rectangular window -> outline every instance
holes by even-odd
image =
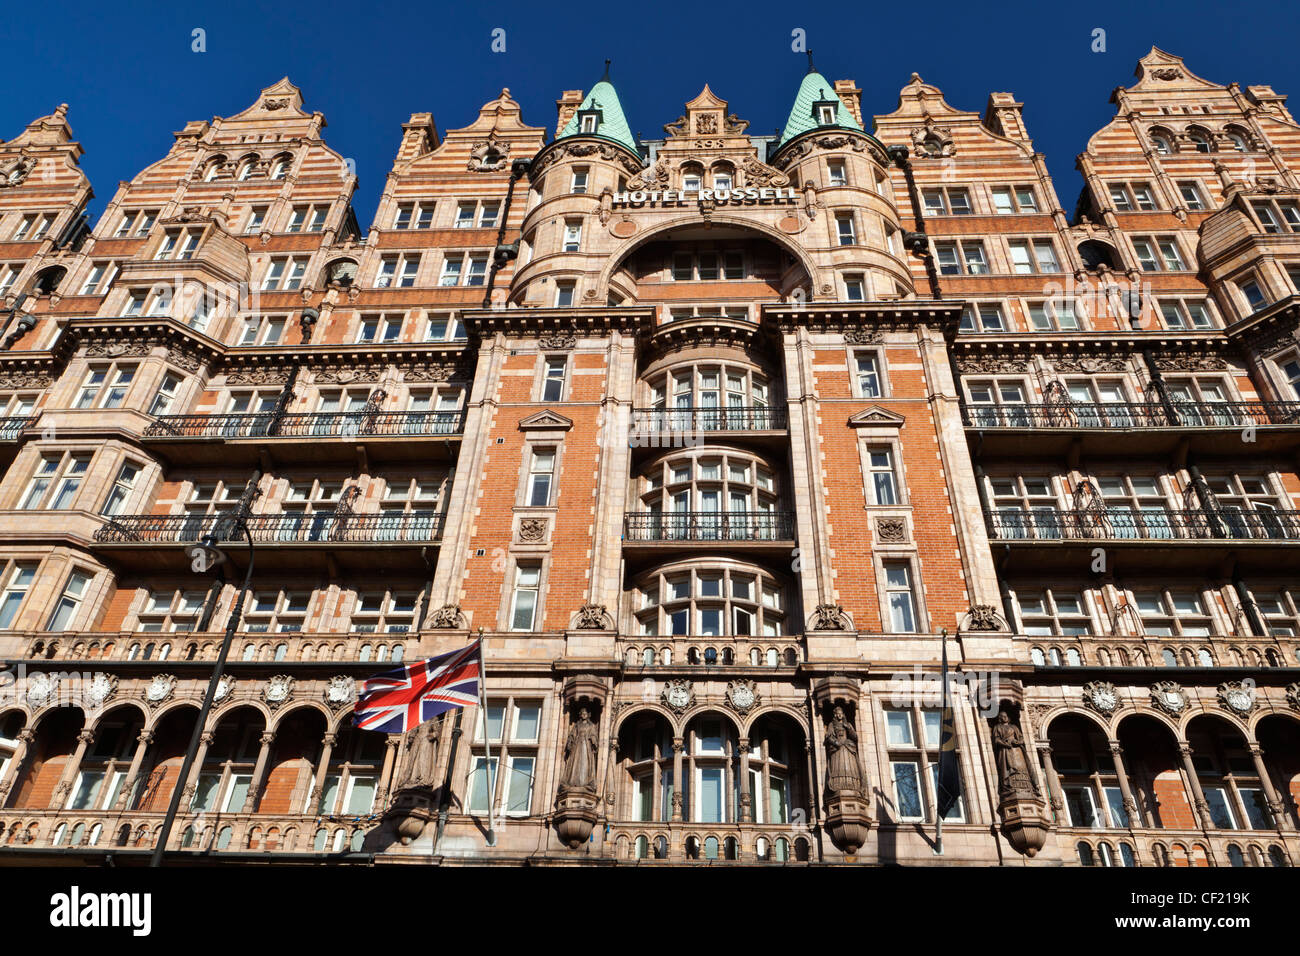
[[[393,226],[394,229],[407,229],[411,226],[413,211],[413,206],[409,204],[398,205],[396,211]]]
[[[555,465],[555,449],[534,449],[531,455],[529,478],[528,504],[532,506],[548,506],[551,502],[551,494]]]
[[[465,286],[482,286],[486,283],[487,267],[487,256],[472,256],[468,257],[468,268],[465,277]]]
[[[99,294],[102,288],[106,290],[112,282],[116,269],[112,263],[94,263],[81,289],[81,295],[90,295]]]
[[[836,223],[838,244],[842,246],[855,244],[857,241],[854,223],[852,214],[840,214],[836,216]]]
[[[1018,274],[1050,273],[1061,271],[1052,241],[1044,239],[1033,240],[1013,240],[1008,243],[1013,273]]]
[[[846,185],[847,181],[845,166],[842,161],[831,161],[828,165],[828,182],[830,186],[841,186]]]
[[[515,584],[511,614],[511,631],[530,631],[534,629],[538,603],[540,579],[540,567],[536,565],[520,565],[516,567]]]
[[[920,765],[914,761],[892,761],[891,765],[897,810],[901,820],[924,820],[924,815],[920,774]]]
[[[562,356],[548,356],[545,361],[545,368],[542,393],[542,401],[549,402],[558,402],[563,399],[568,363],[567,357]]]
[[[576,167],[572,173],[571,186],[571,192],[575,194],[585,194],[588,190],[589,169],[586,167]]]
[[[0,629],[7,629],[11,628],[34,579],[36,571],[36,565],[15,564],[11,568],[5,582],[3,590],[0,594]]]
[[[1197,182],[1193,181],[1179,181],[1177,185],[1184,204],[1188,210],[1195,211],[1205,210],[1206,206],[1201,190]]]
[[[463,260],[459,258],[452,258],[450,256],[444,259],[441,273],[439,281],[439,285],[443,287],[457,286],[459,283],[463,265]]]
[[[50,631],[64,631],[69,629],[80,607],[90,580],[90,575],[84,571],[74,570],[69,576],[62,593],[52,613],[46,628]]]
[[[859,273],[851,273],[844,276],[845,297],[846,301],[853,302],[858,302],[865,301],[865,287],[863,274]]]
[[[886,590],[892,629],[895,633],[915,633],[917,629],[917,614],[910,566],[904,562],[887,562],[885,568]]]
[[[566,308],[573,306],[575,285],[572,283],[557,283],[555,304],[557,308]]]
[[[580,248],[581,236],[581,221],[566,221],[564,228],[563,247],[563,251],[568,252],[578,252]]]
[[[476,205],[470,201],[458,204],[456,217],[454,224],[456,228],[473,228],[475,221]]]
[[[855,357],[856,378],[859,397],[881,397],[882,391],[877,359],[875,355],[858,353]]]
[[[894,468],[892,451],[887,448],[873,448],[868,451],[869,479],[869,487],[871,491],[871,503],[877,505],[894,505],[898,503],[897,483]]]
[[[141,466],[127,461],[122,465],[101,511],[102,515],[111,516],[122,513],[125,505],[129,499],[141,470]]]

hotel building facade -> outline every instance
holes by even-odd
[[[1300,857],[1300,126],[1271,87],[1210,83],[1154,48],[1077,160],[1085,189],[1067,213],[1011,93],[992,93],[983,114],[958,110],[914,73],[892,112],[869,116],[853,81],[792,76],[790,117],[776,135],[759,135],[707,86],[654,141],[635,137],[610,78],[560,97],[554,127],[529,126],[506,89],[467,126],[440,134],[429,113],[410,116],[369,229],[351,211],[357,178],[287,78],[266,89],[244,113],[186,124],[167,155],[119,186],[96,224],[65,105],[0,146],[0,703],[0,863],[142,861],[155,847],[173,791],[182,796],[169,847],[177,861],[419,864],[1292,866]],[[351,727],[356,690],[365,677],[483,639],[487,704],[394,736]],[[941,648],[952,670],[959,788],[936,854]],[[179,774],[230,618],[236,632],[190,774]],[[237,606],[251,551],[253,586]],[[197,544],[221,540],[221,564]]]

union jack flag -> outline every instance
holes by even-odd
[[[361,729],[390,733],[404,732],[441,713],[478,702],[482,666],[480,641],[469,646],[434,658],[409,663],[399,668],[373,676],[366,681],[354,706],[354,724]]]

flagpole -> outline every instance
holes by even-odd
[[[484,730],[486,767],[487,775],[488,819],[487,847],[494,847],[496,843],[494,820],[495,780],[490,749],[490,734],[489,717],[485,693],[486,681],[485,654],[483,646],[482,628],[479,628],[479,651],[480,665],[479,698],[482,716],[482,723]]]

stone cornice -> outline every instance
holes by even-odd
[[[655,308],[646,306],[590,306],[573,308],[533,308],[494,310],[463,310],[459,315],[470,336],[485,339],[498,332],[513,336],[540,336],[557,333],[577,336],[589,331],[592,335],[602,335],[612,330],[640,333],[648,332],[654,324]]]
[[[1278,344],[1279,338],[1294,341],[1295,330],[1300,323],[1300,294],[1287,297],[1227,327],[1226,335],[1229,340],[1254,348],[1265,354],[1284,346],[1285,342]]]
[[[1149,351],[1153,353],[1196,351],[1202,353],[1231,351],[1231,344],[1222,331],[1184,333],[1161,331],[1142,333],[1066,333],[1062,334],[1014,333],[991,335],[958,336],[950,345],[958,356],[1018,355],[1130,355]]]
[[[924,325],[940,328],[948,340],[956,336],[965,302],[961,300],[899,300],[857,303],[811,304],[768,304],[761,306],[762,324],[773,331],[786,332],[802,326],[814,331],[882,330],[913,329]]]

